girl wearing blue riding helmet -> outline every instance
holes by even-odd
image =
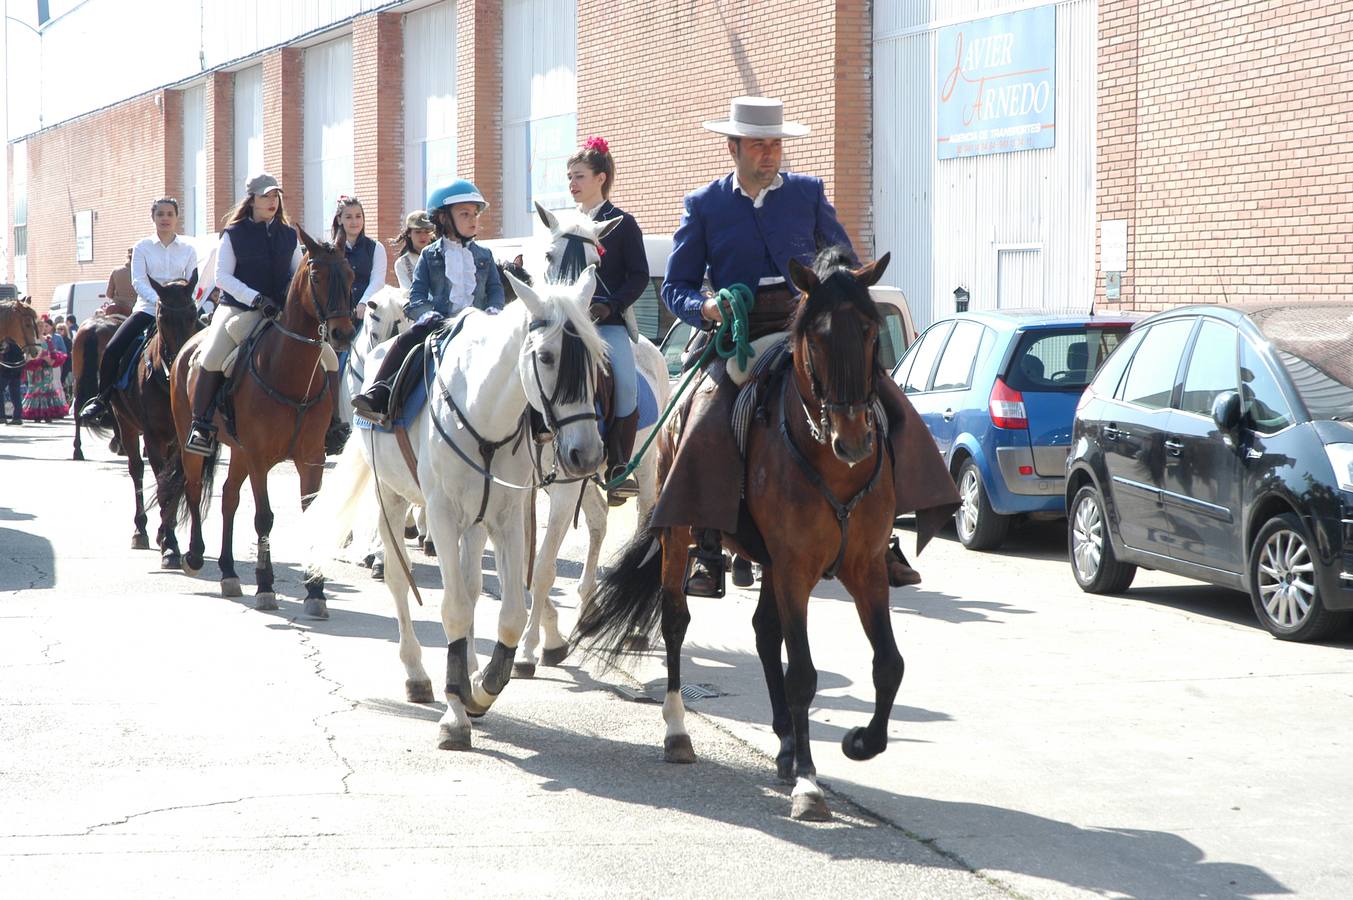
[[[373,386],[352,399],[356,413],[370,420],[383,423],[387,414],[392,382],[408,354],[447,318],[469,307],[487,310],[500,310],[504,304],[504,292],[491,252],[473,241],[478,233],[480,215],[489,205],[475,185],[461,178],[431,192],[426,206],[438,238],[420,254],[404,314],[416,324],[395,340],[382,363]]]

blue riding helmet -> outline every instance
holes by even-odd
[[[449,206],[460,203],[472,202],[478,204],[482,213],[489,205],[477,188],[472,182],[464,179],[459,179],[434,190],[429,195],[427,201],[427,209],[431,211],[444,206]]]

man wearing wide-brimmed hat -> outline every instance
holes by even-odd
[[[663,300],[677,317],[699,328],[711,328],[721,319],[718,304],[701,292],[706,273],[715,291],[741,283],[756,292],[750,324],[753,337],[785,329],[798,301],[788,277],[791,258],[811,268],[819,249],[841,247],[854,266],[859,262],[819,178],[780,170],[782,141],[808,135],[809,127],[785,119],[782,102],[773,98],[739,97],[732,99],[728,119],[702,123],[706,129],[725,136],[735,170],[686,196],[684,217],[674,236],[662,292]],[[696,530],[695,567],[687,581],[687,592],[701,597],[722,595],[721,532],[736,532],[742,493],[742,467],[731,426],[731,414],[737,391],[720,362],[711,366],[706,381],[692,399],[684,430],[651,520],[654,527],[691,527]],[[898,466],[919,460],[919,470],[904,479],[893,477],[899,513],[931,508],[942,509],[955,498],[951,482],[930,436],[904,396],[885,375],[879,388],[890,417],[890,440]],[[895,548],[888,552],[889,578],[894,585],[916,583],[920,578]],[[918,493],[915,487],[921,476],[939,478],[945,489]]]

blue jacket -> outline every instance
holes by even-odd
[[[374,258],[375,242],[363,233],[353,247],[349,248],[344,237],[340,235],[338,239],[343,247],[347,259],[354,273],[351,295],[354,305],[364,294],[371,281]],[[385,277],[382,272],[380,278]]]
[[[648,285],[650,277],[642,231],[633,216],[615,206],[609,201],[605,201],[595,214],[594,220],[607,220],[619,216],[623,220],[600,242],[605,251],[598,266],[598,284],[592,302],[608,304],[612,312],[597,325],[624,325],[622,313],[638,299]]]
[[[849,238],[838,221],[820,178],[782,172],[783,186],[766,193],[761,209],[754,208],[752,199],[734,190],[735,176],[733,172],[686,196],[684,216],[675,234],[662,291],[663,301],[679,319],[700,328],[704,323],[699,312],[704,300],[700,292],[706,272],[715,291],[740,282],[755,290],[761,278],[777,276],[789,281],[788,262],[792,257],[810,267],[819,249],[841,245],[855,255]]]
[[[450,297],[450,284],[446,278],[445,255],[442,242],[438,240],[425,248],[419,258],[405,311],[407,318],[415,321],[426,312],[434,311],[449,317],[453,312]],[[503,309],[504,295],[501,278],[490,250],[471,241],[469,248],[475,263],[476,282],[473,295],[473,306],[480,309]]]

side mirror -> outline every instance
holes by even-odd
[[[1231,435],[1235,433],[1241,422],[1241,397],[1236,391],[1226,391],[1219,394],[1215,399],[1212,406],[1212,418],[1223,434]]]

